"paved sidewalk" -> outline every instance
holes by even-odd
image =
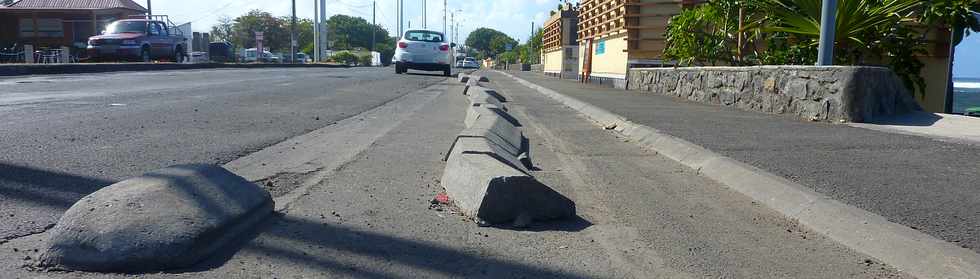
[[[980,239],[977,234],[980,223],[980,190],[976,188],[980,177],[980,146],[911,135],[877,131],[837,124],[801,122],[787,117],[750,112],[690,102],[665,96],[597,87],[566,80],[560,80],[529,72],[510,72],[521,78],[624,116],[636,123],[643,124],[807,186],[822,194],[883,216],[894,222],[899,223],[980,253]],[[493,74],[492,80],[510,80],[502,75]]]

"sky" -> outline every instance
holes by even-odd
[[[957,46],[955,51],[953,73],[954,71],[954,78],[980,78],[980,33],[973,33],[968,36]]]
[[[484,27],[494,28],[522,41],[526,41],[529,36],[532,20],[538,29],[549,16],[549,12],[558,6],[560,0],[446,0],[450,11],[462,10],[455,18],[460,22],[460,37],[465,39],[469,32],[477,28]],[[234,18],[254,9],[261,9],[279,17],[291,14],[291,1],[285,0],[270,1],[266,0],[157,0],[152,2],[154,14],[169,15],[172,21],[177,24],[192,22],[193,31],[206,32],[222,17]],[[327,17],[337,14],[356,16],[371,20],[371,0],[327,0]],[[377,0],[377,22],[392,33],[396,33],[396,0]],[[427,28],[443,31],[443,0],[427,0]],[[420,28],[423,0],[404,0],[405,20],[411,22],[411,27]],[[314,14],[314,0],[296,0],[297,16],[301,18],[312,18]],[[146,0],[135,0],[141,4],[146,5]]]
[[[472,30],[482,27],[490,27],[501,31],[522,42],[526,41],[531,31],[532,21],[538,29],[549,16],[549,12],[558,6],[560,0],[446,0],[450,11],[462,10],[455,17],[460,22],[460,37],[465,39]],[[260,9],[278,16],[290,15],[291,2],[286,0],[158,0],[153,2],[154,13],[169,15],[174,23],[192,22],[192,28],[196,31],[207,32],[222,17],[233,18],[254,9]],[[965,39],[957,48],[954,65],[954,77],[980,78],[980,33],[975,33]],[[337,14],[343,14],[361,17],[371,21],[371,0],[327,0],[327,17]],[[396,0],[377,0],[377,22],[394,34],[396,26]],[[427,0],[428,28],[438,30],[443,29],[443,1],[435,0]],[[411,22],[411,27],[416,28],[420,27],[423,0],[404,0],[406,20]],[[297,16],[301,18],[312,18],[314,14],[314,0],[297,0]],[[145,5],[147,0],[135,0]]]

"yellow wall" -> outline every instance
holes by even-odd
[[[615,76],[619,78],[624,78],[627,72],[628,60],[628,53],[623,50],[627,49],[626,33],[616,35],[594,40],[592,48],[592,53],[588,54],[584,53],[587,48],[583,42],[579,49],[580,53],[579,64],[579,68],[584,70],[583,66],[586,55],[593,55],[592,66],[592,76],[610,77]],[[595,52],[600,41],[605,41],[605,53],[597,56]]]
[[[550,52],[545,52],[543,56],[544,71],[550,73],[557,73],[562,71],[563,57],[563,52],[561,48],[555,50]]]
[[[917,91],[916,98],[925,111],[932,112],[945,112],[945,106],[948,77],[948,69],[947,58],[943,57],[919,57],[920,61],[926,65],[922,70],[921,74],[926,83],[925,95]]]

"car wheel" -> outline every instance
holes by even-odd
[[[147,48],[143,48],[141,51],[141,61],[145,63],[147,63],[151,62],[151,58],[149,49]]]

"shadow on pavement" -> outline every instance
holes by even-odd
[[[536,222],[526,227],[516,227],[512,225],[496,225],[491,227],[499,229],[518,231],[537,232],[559,231],[564,232],[580,232],[590,227],[594,224],[578,215],[576,215],[567,219],[544,222]]]
[[[877,119],[870,124],[903,126],[924,126],[922,127],[932,126],[944,117],[933,113],[923,112],[915,112],[906,114]]]
[[[67,209],[79,199],[97,190],[117,182],[114,181],[36,168],[5,163],[0,163],[0,193],[3,197],[15,199]]]
[[[424,76],[441,77],[445,77],[441,72],[437,73],[425,73],[411,72],[407,72],[404,74],[409,75]],[[454,76],[456,75],[451,75]]]
[[[355,254],[366,257],[389,266],[393,264],[405,266],[409,268],[425,270],[454,277],[485,277],[489,274],[509,274],[513,276],[519,275],[525,278],[588,278],[584,276],[516,262],[487,258],[474,253],[458,250],[437,244],[337,226],[327,223],[316,223],[288,216],[282,216],[276,221],[267,222],[267,231],[263,232],[264,237],[280,238],[285,241],[263,241],[263,243],[252,243],[243,249],[252,251],[321,270],[327,272],[334,272],[361,278],[387,278],[391,275],[380,274],[375,271],[356,269],[348,264],[332,260],[344,254]],[[322,251],[321,256],[280,246],[274,243],[301,243],[294,245]],[[581,222],[572,222],[576,224],[569,227],[581,226]],[[332,252],[340,255],[330,255]]]

